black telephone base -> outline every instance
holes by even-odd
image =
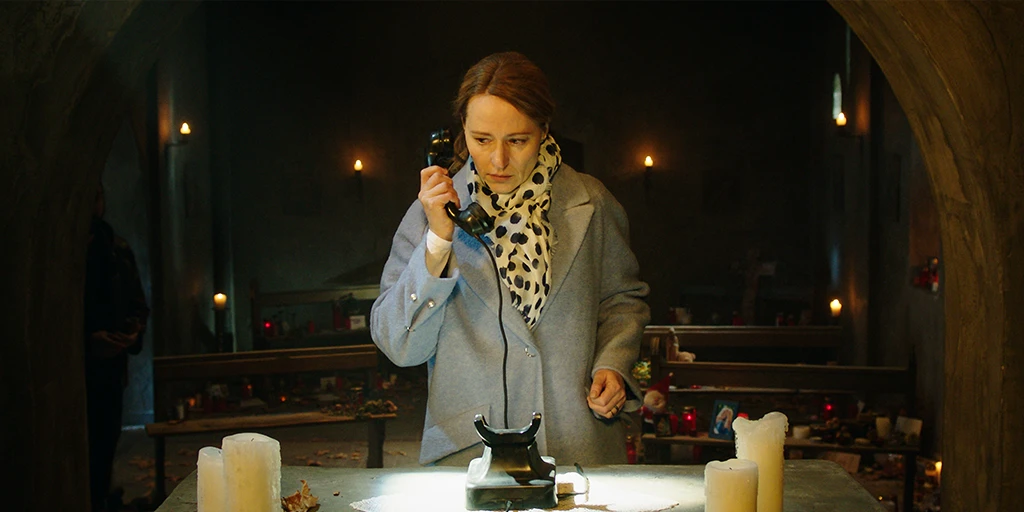
[[[469,465],[466,484],[466,509],[471,510],[507,510],[510,501],[513,508],[519,509],[538,508],[555,508],[558,503],[555,484],[555,458],[540,455],[535,439],[539,428],[541,415],[536,412],[530,426],[520,430],[498,430],[489,428],[481,415],[476,416],[475,425],[485,445],[483,456],[472,460]]]

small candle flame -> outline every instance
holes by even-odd
[[[841,127],[846,125],[847,123],[847,119],[844,113],[842,112],[841,111],[835,119],[836,125]]]
[[[356,171],[360,171],[363,169],[363,165],[361,161],[357,159],[355,162],[354,166],[354,170]]]
[[[830,304],[831,313],[833,317],[838,317],[840,314],[842,306],[838,299],[833,299]]]
[[[180,128],[180,133],[183,135],[188,135],[192,132],[187,122],[183,123]]]

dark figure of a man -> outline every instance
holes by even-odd
[[[93,512],[116,510],[109,497],[114,457],[122,426],[123,391],[127,384],[127,355],[141,352],[143,336],[150,310],[147,304],[133,253],[126,241],[116,235],[113,229],[103,218],[105,207],[103,188],[97,191],[96,203],[91,222],[87,255],[84,303],[84,328],[91,499]]]

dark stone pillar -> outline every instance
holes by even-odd
[[[70,4],[63,2],[5,2],[0,5],[0,47],[14,50],[0,52],[0,97],[5,98],[0,114],[0,207],[0,266],[3,270],[0,286],[0,325],[4,326],[3,355],[0,359],[0,458],[5,464],[4,509],[88,511],[89,498],[83,361],[82,302],[86,237],[95,190],[105,160],[125,113],[125,102],[152,63],[158,44],[196,4],[186,3],[125,1]]]
[[[943,509],[968,511],[1007,511],[1019,508],[1017,490],[1024,488],[1024,473],[1013,466],[1024,454],[1024,409],[1018,406],[1024,387],[1024,328],[1020,320],[1024,314],[1024,130],[1024,16],[1024,4],[1012,2],[901,2],[831,1],[879,63],[907,115],[931,177],[942,224],[942,234],[946,323],[943,423]]]

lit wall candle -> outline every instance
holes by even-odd
[[[833,317],[839,317],[842,307],[841,302],[837,299],[833,299],[830,304],[831,313]]]
[[[758,473],[757,512],[783,512],[783,480],[784,446],[788,422],[786,415],[780,412],[770,412],[759,420],[751,420],[740,417],[733,421],[737,458],[753,461],[757,464]]]
[[[713,461],[708,463],[705,468],[705,512],[757,512],[758,488],[758,466],[754,461],[739,459],[732,459],[725,461]]]
[[[280,512],[281,508],[280,495],[281,469],[280,445],[277,440],[257,433],[242,433],[225,437],[222,442],[223,458],[226,481],[228,510],[233,511],[258,512]]]
[[[216,293],[213,298],[214,302],[214,308],[219,311],[225,310],[227,298],[225,294],[221,293]]]
[[[199,452],[197,464],[197,496],[198,512],[227,512],[226,485],[222,451],[219,447],[203,447]]]

